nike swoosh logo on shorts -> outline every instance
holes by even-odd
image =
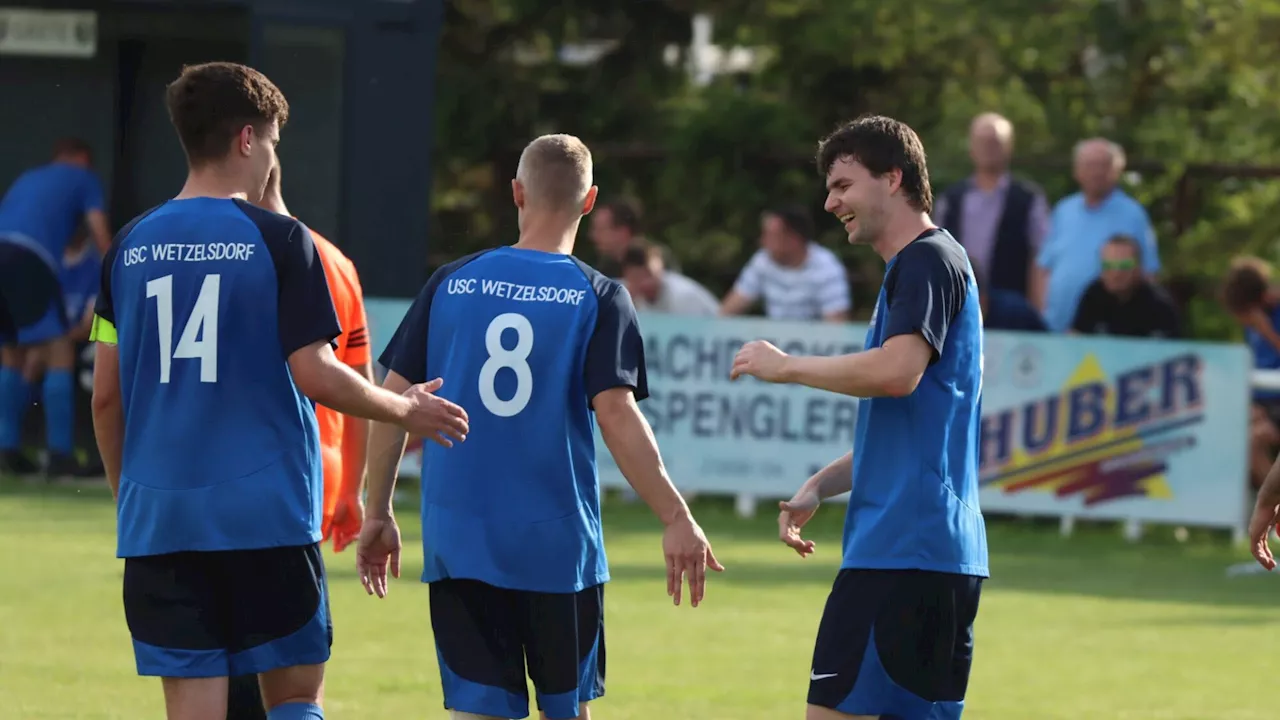
[[[813,671],[811,671],[810,680],[814,681],[836,677],[839,673],[825,674],[817,674]]]

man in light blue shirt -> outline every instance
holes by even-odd
[[[1085,289],[1101,274],[1100,251],[1109,238],[1117,234],[1124,234],[1138,239],[1141,244],[1144,270],[1149,274],[1157,272],[1160,266],[1155,237],[1147,212],[1137,201],[1116,186],[1125,165],[1124,150],[1115,144],[1100,137],[1080,142],[1075,149],[1074,176],[1081,187],[1080,191],[1061,200],[1053,210],[1048,236],[1038,257],[1040,302],[1042,313],[1050,332],[1064,332],[1068,330]]]

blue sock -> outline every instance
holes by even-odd
[[[21,445],[22,423],[31,398],[31,390],[19,371],[9,368],[0,368],[0,450],[17,450]]]
[[[308,703],[286,703],[277,706],[268,712],[268,720],[324,720],[324,713],[320,706]]]
[[[46,423],[46,435],[48,447],[51,452],[69,455],[73,452],[74,422],[74,397],[73,376],[71,370],[57,369],[48,369],[44,377],[43,386],[43,398]]]

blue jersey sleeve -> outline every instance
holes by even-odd
[[[471,254],[440,267],[428,280],[418,295],[377,360],[386,370],[393,371],[410,382],[415,384],[427,381],[427,352],[429,325],[432,303],[437,290],[448,277],[464,265],[489,251],[485,250]]]
[[[266,211],[244,202],[236,203],[257,226],[270,253],[276,270],[279,339],[283,353],[286,358],[299,349],[320,341],[334,342],[341,333],[341,327],[334,307],[322,261],[310,233],[303,224],[294,219]]]
[[[414,384],[426,382],[426,363],[429,323],[432,299],[447,268],[440,268],[428,281],[421,290],[380,356],[379,363],[388,370],[394,372]]]
[[[883,341],[895,336],[919,333],[933,349],[933,362],[940,358],[949,328],[969,296],[967,262],[956,252],[950,252],[939,244],[922,238],[907,246],[899,253],[891,273],[892,277],[886,279],[886,301],[888,308]]]
[[[637,401],[648,398],[647,376],[643,341],[634,304],[627,290],[618,282],[601,277],[596,284],[598,303],[596,325],[588,344],[585,366],[585,387],[590,400],[605,390],[623,386],[632,388]]]

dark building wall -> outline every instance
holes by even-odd
[[[21,139],[0,142],[0,185],[6,186],[22,170],[47,160],[53,141],[64,135],[81,135],[93,145],[116,225],[177,193],[185,173],[181,149],[166,117],[162,89],[186,64],[220,59],[251,63],[273,78],[291,102],[291,117],[280,146],[286,201],[298,217],[338,243],[355,260],[368,295],[412,297],[425,279],[436,45],[441,9],[438,0],[265,0],[234,2],[191,0],[135,0],[131,2],[36,0],[9,0],[5,5],[97,10],[99,29],[97,57],[88,60],[0,56],[0,93],[7,111],[0,114],[0,137]]]

